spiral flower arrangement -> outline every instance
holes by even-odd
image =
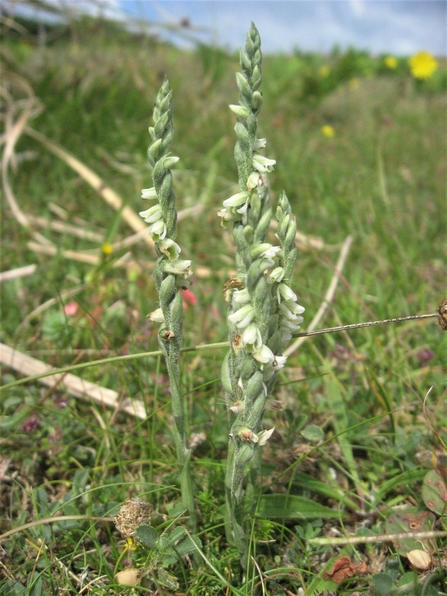
[[[235,542],[241,554],[243,565],[247,558],[247,542],[244,524],[244,499],[243,480],[247,464],[251,466],[248,490],[255,490],[259,469],[260,449],[270,437],[274,429],[264,430],[261,426],[268,398],[273,389],[278,371],[285,366],[286,357],[282,356],[283,347],[299,328],[304,308],[297,303],[297,297],[290,287],[296,255],[295,243],[296,223],[285,193],[281,193],[276,211],[278,247],[266,241],[272,217],[272,209],[266,173],[272,171],[275,161],[258,153],[266,144],[266,139],[257,139],[257,117],[262,105],[262,96],[259,89],[262,80],[260,38],[256,27],[252,24],[240,57],[242,72],[236,75],[240,96],[239,104],[229,106],[238,119],[235,128],[237,139],[234,153],[238,169],[240,191],[224,201],[219,213],[224,227],[231,226],[236,248],[236,276],[227,282],[225,289],[226,299],[229,305],[228,322],[230,349],[225,358],[222,368],[222,378],[227,407],[234,417],[230,433],[226,480],[227,538]]]

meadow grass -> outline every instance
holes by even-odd
[[[100,245],[128,237],[132,233],[121,217],[69,167],[24,132],[16,145],[17,166],[8,175],[19,206],[31,218],[57,219],[52,202],[66,211],[67,222],[100,235],[99,242],[44,228],[38,230],[59,249],[52,258],[29,249],[30,234],[2,203],[2,271],[37,262],[35,275],[1,283],[1,342],[57,367],[104,358],[104,364],[76,372],[85,379],[144,402],[148,418],[142,420],[31,382],[1,392],[2,532],[57,514],[103,517],[105,521],[74,520],[41,524],[15,533],[3,541],[3,588],[14,594],[132,593],[113,581],[124,559],[138,567],[148,563],[145,550],[123,553],[124,543],[110,521],[126,498],[136,496],[151,503],[162,532],[181,514],[166,367],[158,355],[108,364],[107,357],[158,350],[157,327],[144,317],[158,305],[151,273],[155,256],[143,241],[130,247],[134,266],[111,267],[128,249],[106,256]],[[153,573],[153,583],[138,593],[249,594],[265,589],[267,594],[372,593],[371,576],[381,572],[398,581],[427,580],[420,572],[407,576],[411,566],[393,542],[346,547],[314,544],[311,539],[387,532],[386,520],[394,507],[405,505],[426,513],[420,484],[444,451],[447,413],[445,387],[446,340],[433,319],[308,339],[280,373],[276,394],[279,408],[267,410],[265,422],[277,430],[263,452],[262,476],[263,492],[250,516],[250,551],[263,576],[251,561],[242,584],[237,549],[224,539],[224,479],[228,432],[227,415],[219,378],[224,349],[186,352],[181,373],[194,447],[192,465],[204,565],[180,560],[168,569],[177,582]],[[340,247],[349,234],[354,240],[336,293],[320,327],[435,311],[445,295],[445,137],[445,95],[416,84],[407,73],[341,76],[331,92],[311,95],[304,83],[326,63],[335,71],[337,56],[264,56],[264,103],[258,126],[278,164],[269,178],[273,200],[285,189],[302,235],[293,286],[306,310],[304,329],[320,306],[332,278]],[[216,214],[224,199],[235,193],[234,119],[227,105],[236,103],[238,92],[234,80],[239,58],[208,47],[189,52],[97,25],[94,37],[85,25],[40,47],[33,38],[7,36],[3,44],[4,86],[12,98],[3,105],[18,116],[29,87],[43,110],[27,124],[62,146],[97,173],[136,213],[142,209],[141,188],[150,186],[150,169],[146,163],[147,131],[157,90],[168,73],[174,99],[175,155],[182,157],[173,177],[179,210],[201,206],[179,223],[179,243],[197,271],[192,288],[198,304],[185,303],[184,346],[227,341],[226,309],[222,289],[234,269],[234,247]],[[367,564],[368,574],[338,585],[322,576],[344,554]],[[93,251],[101,257],[95,266],[64,258],[61,250]],[[19,376],[3,365],[3,386]],[[55,303],[30,319],[24,318],[49,299]],[[78,303],[75,316],[63,311],[69,300]],[[434,545],[441,562],[445,536]],[[325,124],[335,131],[331,139],[321,132]],[[435,584],[441,594],[445,580],[445,576]],[[78,287],[70,299],[63,292]],[[435,529],[444,529],[441,514]],[[419,593],[411,585],[405,593]]]

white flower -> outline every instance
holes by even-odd
[[[251,112],[250,109],[244,106],[231,104],[233,105],[229,105],[229,107],[233,113],[237,116],[241,118],[248,118]]]
[[[258,445],[261,446],[265,445],[266,443],[272,435],[275,429],[275,427],[274,427],[269,430],[265,430],[260,432],[258,435],[259,440]]]
[[[154,187],[153,187],[146,189],[142,189],[141,194],[141,198],[150,200],[157,199],[158,197]]]
[[[243,191],[245,192],[239,192],[224,200],[223,204],[225,208],[230,208],[239,207],[243,205],[249,198],[249,196],[248,192]]]
[[[279,283],[283,279],[285,272],[284,273],[284,268],[279,266],[272,270],[267,279],[268,283],[272,283],[276,282]]]
[[[154,322],[163,323],[165,322],[164,316],[161,308],[159,308],[152,312],[148,315],[150,320]]]
[[[233,294],[233,301],[237,304],[247,304],[251,302],[251,299],[247,288],[244,288],[240,290],[235,290]]]
[[[163,219],[160,219],[154,223],[149,229],[150,235],[151,233],[152,239],[156,242],[163,240],[166,236],[167,230],[166,225]]]
[[[284,367],[287,360],[287,356],[275,356],[272,365],[275,370],[275,371],[279,370]]]
[[[297,316],[305,311],[304,307],[291,300],[287,300],[280,303],[279,305],[279,309],[286,318],[290,320],[296,320],[300,318],[302,323],[302,317]]]
[[[163,265],[163,269],[166,273],[170,273],[178,275],[184,275],[188,278],[192,273],[190,269],[191,261],[189,260],[174,260],[176,261],[166,262]]]
[[[245,346],[260,346],[262,343],[262,339],[260,331],[255,323],[250,323],[243,332],[241,337],[242,341]]]
[[[277,288],[277,292],[278,302],[281,302],[281,298],[282,298],[287,301],[292,301],[296,302],[297,301],[297,297],[296,295],[287,284],[283,283],[279,283],[279,284]]]
[[[256,172],[252,172],[248,178],[247,183],[247,187],[248,191],[250,191],[254,189],[265,185],[265,180],[261,174],[259,172],[255,171]]]
[[[264,138],[259,138],[261,139],[256,139],[254,143],[254,150],[257,151],[257,150],[265,148],[266,144],[266,139]]]
[[[237,414],[243,412],[245,408],[245,402],[243,401],[238,401],[234,403],[228,408],[228,409],[235,414]]]
[[[253,166],[258,172],[263,173],[267,173],[272,171],[273,167],[276,163],[276,160],[270,159],[266,157],[259,154],[253,154]]]
[[[162,253],[166,255],[171,261],[177,259],[181,251],[181,249],[179,245],[171,239],[167,238],[160,241],[158,247]]]
[[[253,259],[264,258],[269,259],[273,259],[276,255],[281,249],[279,246],[274,246],[269,243],[263,243],[252,246],[250,250],[250,254]]]
[[[228,316],[228,320],[233,324],[234,324],[240,329],[244,329],[252,322],[255,317],[255,310],[251,304],[247,304],[232,314]]]
[[[235,216],[235,219],[240,220],[235,214],[239,214],[241,215],[245,214],[248,208],[249,200],[249,196],[248,192],[240,192],[223,201],[223,204],[226,210],[231,214]]]
[[[297,315],[296,319],[292,320],[286,319],[288,318],[283,317],[280,322],[280,327],[282,331],[287,330],[292,333],[293,333],[299,329],[300,325],[303,321],[303,317]]]
[[[288,357],[282,356],[274,356],[273,362],[265,364],[263,371],[263,379],[266,381],[272,378],[275,373],[284,367]]]
[[[150,208],[144,211],[138,213],[143,218],[146,223],[153,223],[161,219],[163,215],[161,206],[158,203]]]
[[[232,212],[226,209],[220,209],[217,213],[217,214],[221,219],[221,226],[225,228],[226,226],[226,222],[230,222],[239,221],[241,220],[241,216],[236,212]]]
[[[254,359],[263,364],[273,363],[275,357],[272,351],[265,344],[261,344],[260,346],[255,348],[252,354]]]

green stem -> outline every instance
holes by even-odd
[[[180,484],[181,488],[182,502],[188,513],[189,517],[189,524],[194,533],[197,533],[197,517],[195,512],[194,497],[190,467],[191,450],[187,447],[186,419],[184,399],[181,391],[180,372],[178,364],[178,355],[177,350],[170,349],[169,340],[160,337],[159,342],[165,357],[170,384],[171,394],[171,406],[174,422],[173,428],[177,459],[180,475]]]

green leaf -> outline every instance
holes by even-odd
[[[353,500],[349,499],[339,487],[335,486],[331,483],[326,483],[316,479],[303,472],[296,472],[293,477],[293,486],[297,486],[313,493],[318,493],[331,498],[332,499],[336,499],[344,503],[353,510],[357,510],[357,505]]]
[[[377,596],[384,596],[388,595],[393,587],[393,578],[386,573],[378,573],[371,578],[372,584]]]
[[[25,594],[26,590],[25,586],[14,580],[8,580],[4,586],[3,586],[6,591],[4,592],[4,596],[20,596],[23,594]]]
[[[301,432],[301,435],[307,440],[313,442],[321,441],[324,437],[324,432],[320,427],[316,425],[310,424],[305,427]]]
[[[435,516],[431,512],[422,510],[411,509],[392,513],[386,520],[385,525],[386,533],[391,534],[396,534],[412,532],[432,531],[435,520]],[[425,546],[429,551],[434,547],[429,540],[425,540],[410,538],[395,538],[393,541],[394,546],[399,555],[405,555],[412,550],[419,549]]]
[[[68,516],[73,515],[79,515],[80,513],[76,506],[70,503],[63,505],[62,510],[64,514]],[[56,524],[59,528],[66,530],[75,527],[79,525],[79,520],[69,520],[65,521],[61,521]]]
[[[170,545],[174,546],[185,536],[186,530],[183,526],[179,526],[179,527],[174,528],[170,534],[169,535],[169,541]]]
[[[175,549],[180,556],[184,556],[191,553],[195,551],[202,546],[200,541],[198,538],[190,536],[185,536],[175,547]]]
[[[30,590],[29,591],[29,596],[42,596],[43,592],[43,585],[42,578],[39,576],[33,584]]]
[[[423,478],[426,472],[425,470],[416,469],[412,470],[409,470],[403,473],[397,475],[389,480],[383,482],[378,489],[375,499],[376,502],[380,502],[383,498],[389,491],[394,490],[398,487],[403,486],[407,486],[419,481]]]
[[[165,587],[171,590],[179,590],[179,584],[175,576],[169,573],[161,566],[158,570],[158,581]]]
[[[306,519],[315,518],[327,519],[332,518],[339,518],[344,516],[339,511],[331,509],[304,497],[293,495],[273,494],[275,495],[265,495],[261,496],[256,513],[259,517],[276,518]]]
[[[142,525],[136,528],[136,537],[139,542],[144,546],[148,548],[154,548],[157,542],[158,536],[157,530],[153,527],[149,525]]]
[[[447,486],[441,473],[440,469],[436,469],[428,471],[424,478],[422,489],[422,497],[427,508],[436,513],[440,516],[445,515],[447,508]]]
[[[72,491],[74,495],[78,495],[84,490],[89,478],[90,472],[91,471],[89,467],[85,467],[76,471],[73,478],[72,485]]]

